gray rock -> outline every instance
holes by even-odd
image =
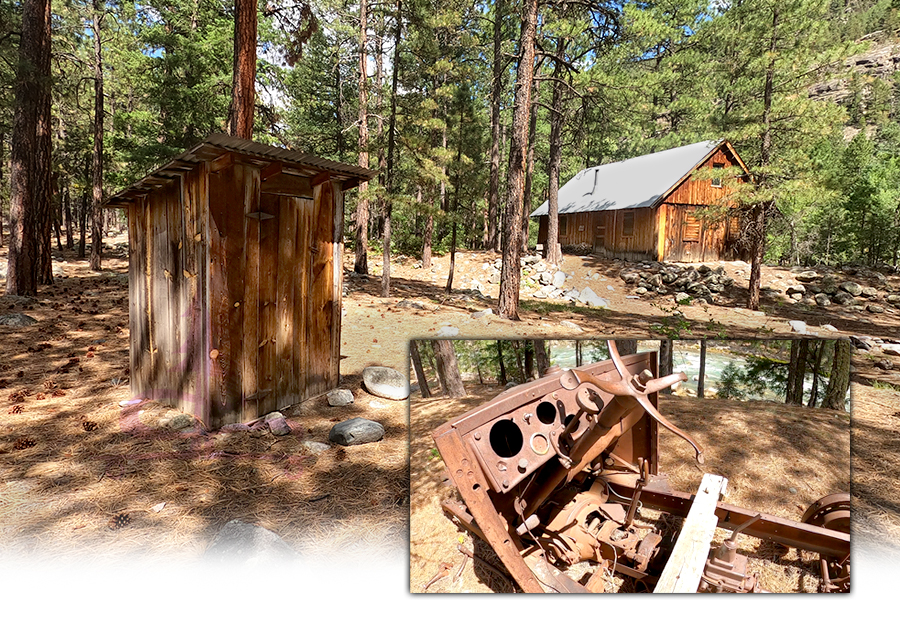
[[[824,324],[819,327],[822,329],[831,332],[837,332],[838,330],[837,328],[830,324]]]
[[[566,278],[566,274],[562,271],[557,271],[554,275],[551,284],[558,288],[562,288],[565,284]]]
[[[363,372],[363,381],[366,389],[374,395],[394,400],[405,400],[409,395],[409,387],[408,380],[399,372],[391,368],[379,366],[372,366],[367,368]]]
[[[491,284],[499,284],[500,282],[500,276],[501,278],[500,272],[494,272],[489,276],[488,281]]]
[[[220,428],[218,432],[224,433],[250,432],[250,427],[248,424],[240,423],[235,423],[233,424],[228,424]]]
[[[226,564],[240,564],[250,566],[294,560],[300,557],[283,539],[276,534],[262,527],[244,522],[236,519],[229,522],[221,529],[205,552],[204,557],[217,563]]]
[[[380,423],[362,418],[358,417],[335,424],[331,429],[329,433],[329,441],[348,446],[363,444],[377,441],[382,439],[384,435],[384,428]]]
[[[474,312],[469,316],[474,319],[485,318],[493,315],[493,310],[489,308],[484,310]]]
[[[827,294],[823,293],[819,293],[814,297],[816,305],[823,307],[827,307],[831,305],[831,299]]]
[[[892,294],[887,296],[885,300],[889,303],[893,305],[900,305],[900,295],[894,294]]]
[[[519,385],[520,384],[515,381],[510,381],[506,382],[505,388],[508,389],[515,387]]]
[[[600,297],[589,288],[584,288],[579,295],[578,301],[592,307],[602,307],[609,308],[609,300]]]
[[[642,286],[635,289],[635,294],[640,296],[641,295],[647,294],[648,290],[648,289]]]
[[[900,344],[889,344],[885,343],[887,344],[882,344],[881,348],[883,353],[887,355],[896,356],[900,356]]]
[[[876,288],[872,287],[863,287],[860,292],[861,296],[868,298],[878,298],[878,292]]]
[[[561,321],[560,326],[580,332],[582,331],[581,327],[578,325],[570,321]]]
[[[327,400],[330,406],[336,407],[339,406],[345,406],[354,403],[354,397],[351,391],[346,389],[335,389],[327,393]]]
[[[892,370],[894,366],[893,362],[887,359],[881,359],[875,362],[875,367],[883,370],[888,371]]]
[[[796,321],[789,321],[789,325],[791,326],[792,330],[798,333],[802,334],[806,334],[808,326],[804,321],[794,320]]]
[[[866,308],[870,313],[874,313],[879,314],[885,312],[884,308],[880,305],[876,304],[868,304],[867,308]]]
[[[799,294],[803,295],[806,291],[806,287],[801,284],[794,285],[788,286],[785,292],[788,296],[795,294]]]
[[[833,297],[833,301],[841,305],[847,306],[853,303],[853,295],[843,290],[836,293]]]
[[[680,304],[686,302],[690,301],[691,297],[690,295],[684,292],[677,292],[675,296],[675,301]]]
[[[278,436],[284,436],[291,433],[291,429],[287,421],[284,417],[276,417],[266,421],[267,426],[273,435]]]
[[[800,282],[806,283],[814,281],[819,278],[819,274],[814,271],[805,271],[795,275],[795,278]]]
[[[322,453],[327,450],[331,449],[331,445],[315,441],[304,440],[300,442],[300,448],[312,454],[317,455]]]
[[[270,421],[274,419],[284,418],[284,416],[281,412],[275,411],[266,414],[264,418],[266,422]]]
[[[454,337],[459,334],[459,329],[455,327],[449,326],[444,326],[435,333],[436,337],[441,338]]]
[[[16,327],[23,327],[35,324],[37,320],[25,314],[19,313],[0,316],[0,325]]]
[[[179,413],[165,420],[164,424],[167,429],[174,430],[180,430],[193,426],[195,422],[195,419],[192,415],[184,413]]]
[[[640,275],[636,273],[630,272],[625,272],[620,275],[621,279],[628,284],[637,284],[640,280]]]
[[[861,295],[863,289],[861,285],[851,281],[840,284],[839,288],[844,291],[856,297]]]

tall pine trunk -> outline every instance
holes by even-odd
[[[505,65],[501,50],[502,38],[502,23],[504,15],[504,0],[497,0],[495,4],[492,75],[493,79],[491,94],[491,140],[487,222],[488,226],[487,243],[487,248],[497,252],[500,248],[499,221],[499,187],[500,165],[500,107],[503,90],[503,69]]]
[[[103,197],[103,147],[104,125],[104,89],[102,59],[101,22],[105,8],[103,0],[93,0],[92,28],[94,43],[94,91],[95,99],[93,124],[94,128],[92,158],[92,195],[90,268],[94,271],[100,271],[102,262],[102,212],[101,205]]]
[[[421,359],[416,340],[410,340],[409,343],[411,362],[416,375],[421,395],[424,398],[428,398],[432,396],[422,364]]]
[[[528,143],[526,159],[526,170],[523,199],[521,238],[521,255],[527,255],[528,251],[530,213],[533,209],[532,198],[532,192],[534,169],[534,155],[536,135],[538,90],[539,86],[538,75],[536,75],[532,86],[532,104],[529,125]]]
[[[548,227],[546,245],[544,252],[548,263],[558,267],[562,260],[561,249],[559,241],[559,179],[562,155],[562,134],[563,116],[562,112],[563,98],[563,85],[562,81],[564,68],[561,61],[557,60],[554,67],[550,119],[548,179]],[[557,46],[557,57],[561,59],[565,55],[566,39],[560,39]]]
[[[531,103],[531,92],[534,64],[537,11],[537,0],[524,0],[521,31],[520,52],[515,93],[515,106],[512,130],[508,179],[503,221],[502,260],[498,313],[501,318],[519,320],[518,312],[521,272],[519,251],[520,245],[519,235],[523,199],[526,153]]]
[[[39,279],[39,232],[38,225],[42,203],[49,200],[49,176],[47,185],[43,185],[42,167],[49,169],[49,149],[45,147],[43,131],[47,131],[46,139],[49,143],[49,127],[44,127],[42,121],[42,107],[49,104],[50,72],[50,0],[22,0],[22,21],[16,82],[13,121],[11,137],[10,178],[9,248],[6,293],[13,295],[35,295]]]
[[[367,169],[369,164],[368,141],[367,59],[367,0],[360,0],[359,62],[359,110],[358,165]],[[354,272],[361,274],[368,274],[367,256],[369,215],[368,181],[362,181],[359,186],[359,196],[355,218],[355,253]]]
[[[381,297],[390,297],[390,257],[392,198],[395,190],[394,157],[396,138],[396,118],[400,52],[402,28],[402,0],[397,0],[396,7],[396,19],[395,44],[392,71],[391,102],[386,169],[386,188],[388,195],[384,208],[383,265]]]
[[[706,367],[707,345],[707,341],[704,339],[700,341],[700,357],[699,364],[698,383],[697,394],[698,398],[703,399],[705,398],[705,375]]]
[[[234,56],[233,67],[232,100],[229,112],[229,130],[231,135],[250,140],[253,136],[255,93],[257,29],[257,0],[235,0]]]
[[[467,393],[464,387],[458,367],[457,359],[451,340],[433,340],[432,344],[437,362],[438,374],[444,394],[452,398],[466,397]]]
[[[847,392],[849,388],[850,370],[852,351],[852,345],[848,339],[836,340],[831,371],[823,402],[821,407],[844,411]]]

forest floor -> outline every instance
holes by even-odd
[[[94,273],[71,252],[55,253],[56,284],[41,289],[35,300],[0,296],[0,314],[25,313],[39,322],[25,327],[0,327],[0,556],[49,553],[87,558],[173,557],[197,559],[224,524],[235,517],[264,526],[306,554],[343,552],[406,553],[409,465],[407,403],[378,399],[361,388],[361,371],[371,364],[407,369],[406,341],[412,337],[431,337],[455,327],[461,337],[585,337],[601,334],[622,337],[658,337],[653,324],[664,326],[673,316],[663,307],[625,298],[615,264],[590,264],[586,257],[566,256],[566,270],[601,270],[616,292],[607,291],[613,310],[583,309],[552,302],[525,301],[520,322],[471,315],[493,303],[467,293],[443,294],[448,257],[438,257],[439,273],[414,268],[414,260],[399,258],[393,266],[392,298],[381,299],[379,278],[351,278],[352,254],[345,254],[346,289],[342,327],[341,386],[352,390],[357,400],[346,408],[330,408],[322,396],[284,411],[294,432],[283,439],[157,430],[152,421],[172,414],[168,406],[144,403],[141,412],[118,405],[131,397],[128,380],[127,238],[110,236],[102,273]],[[897,335],[900,322],[896,315],[862,316],[784,307],[767,308],[766,316],[744,314],[730,307],[682,307],[686,317],[675,325],[682,337],[752,338],[787,334],[794,311],[812,326],[830,322],[844,334]],[[896,390],[870,388],[871,434],[855,440],[857,445],[871,445],[872,474],[868,498],[893,520],[900,509],[881,495],[900,475],[883,475],[883,471],[900,471],[878,451],[897,434],[893,412],[900,409]],[[384,424],[386,437],[379,443],[312,453],[304,441],[326,442],[332,424],[360,415]],[[457,282],[465,282],[496,256],[482,252],[461,252],[457,258]],[[131,520],[124,528],[110,529],[114,516],[127,513]],[[897,371],[887,377],[876,375],[881,386],[900,385]],[[370,258],[373,274],[380,274],[379,261]],[[6,244],[0,248],[0,263],[6,263]],[[98,424],[88,432],[83,422]]]
[[[762,401],[741,402],[661,395],[659,408],[669,419],[692,436],[704,449],[706,462],[701,471],[688,444],[669,432],[660,431],[660,472],[667,474],[672,489],[695,493],[705,471],[729,478],[726,499],[729,503],[798,521],[808,506],[827,494],[850,490],[850,465],[851,415],[828,410],[803,408]],[[442,481],[447,475],[430,435],[439,425],[503,392],[502,387],[466,384],[469,397],[457,399],[441,397],[422,399],[416,391],[411,400],[411,528],[410,591],[419,593],[437,572],[442,561],[454,565],[449,574],[456,576],[463,557],[456,544],[473,548],[472,536],[459,530],[441,511],[441,500],[458,497],[455,489]],[[759,572],[762,588],[778,592],[816,592],[819,581],[818,555],[743,536],[739,538],[741,552],[750,558],[748,572]],[[447,577],[430,586],[428,592],[509,592],[510,584],[469,560],[457,579]],[[642,524],[655,524],[668,533],[679,530],[681,520],[647,509]],[[503,565],[489,547],[479,540],[474,541],[478,555],[497,566]],[[617,578],[607,582],[607,591],[633,591],[633,583]],[[881,474],[879,484],[892,486],[896,495],[896,477]],[[571,567],[576,580],[585,573],[585,563]],[[715,540],[720,542],[728,535],[720,529]],[[900,429],[900,421],[895,418],[887,424]],[[854,429],[854,449],[859,448],[859,439]],[[865,454],[878,446],[866,444]],[[886,489],[870,487],[877,493]]]

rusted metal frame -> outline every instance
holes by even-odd
[[[850,551],[850,535],[789,520],[768,514],[762,514],[761,519],[745,528],[742,533],[754,537],[771,541],[837,558],[846,557]],[[662,491],[647,486],[642,490],[641,501],[644,507],[661,510],[679,517],[686,517],[695,495],[676,491]],[[732,530],[745,524],[756,516],[759,512],[718,501],[715,513],[719,520],[719,527]],[[618,481],[609,483],[615,492],[628,498],[632,496],[634,485]]]
[[[435,443],[450,472],[451,477],[474,519],[484,534],[486,540],[491,546],[523,591],[538,593],[543,592],[542,586],[523,559],[521,553],[524,548],[518,538],[511,535],[510,526],[494,507],[488,494],[488,483],[479,467],[474,465],[475,459],[467,448],[457,430],[449,428],[434,436]]]

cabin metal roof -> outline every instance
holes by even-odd
[[[559,214],[655,207],[697,167],[722,145],[727,144],[724,140],[714,141],[705,141],[582,170],[559,189]],[[548,215],[549,207],[547,200],[532,213],[531,217]]]
[[[199,163],[214,160],[228,152],[237,153],[252,161],[257,161],[262,165],[275,162],[285,163],[296,169],[298,173],[313,176],[322,172],[330,172],[335,180],[356,181],[368,181],[378,175],[379,171],[326,159],[298,151],[267,145],[236,137],[215,132],[199,143],[188,149],[135,183],[105,200],[102,206],[112,208],[124,206],[140,195],[144,195],[165,184],[169,181],[192,169]],[[345,189],[352,188],[345,182]]]

